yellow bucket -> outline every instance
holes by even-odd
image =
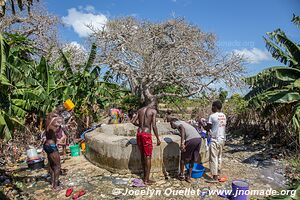
[[[68,111],[72,110],[75,106],[73,102],[72,103],[71,99],[69,99],[64,102],[64,106]]]

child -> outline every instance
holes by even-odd
[[[48,154],[47,155],[49,165],[49,169],[51,177],[51,184],[54,190],[55,189],[56,190],[59,184],[59,176],[61,172],[61,168],[60,157],[58,149],[56,143],[56,135],[54,130],[50,128],[47,130],[46,131],[46,140],[43,146],[44,151]]]
[[[209,147],[210,153],[210,170],[212,174],[213,178],[214,179],[209,182],[218,182],[219,180],[219,176],[221,169],[222,157],[222,153],[225,142],[225,136],[226,118],[225,114],[221,112],[222,107],[222,103],[219,101],[214,101],[212,104],[212,110],[213,114],[210,115],[208,122],[208,126],[211,131],[210,130],[211,136],[211,143]]]

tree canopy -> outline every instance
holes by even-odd
[[[244,71],[242,58],[237,55],[222,55],[219,53],[215,43],[217,38],[211,33],[206,33],[200,30],[199,27],[192,25],[181,19],[172,19],[159,23],[155,23],[143,20],[138,20],[132,17],[110,20],[103,30],[94,30],[93,36],[96,40],[97,46],[99,45],[98,62],[109,66],[113,73],[127,83],[133,93],[140,96],[143,102],[156,98],[167,96],[175,96],[188,97],[205,90],[211,89],[216,82],[222,82],[231,86],[237,83],[241,75]],[[172,86],[178,88],[169,93],[161,89]]]

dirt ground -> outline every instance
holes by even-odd
[[[57,192],[52,190],[49,184],[49,177],[46,169],[33,171],[29,171],[25,163],[10,168],[10,172],[6,171],[10,178],[5,177],[2,172],[2,182],[0,181],[0,199],[34,199],[38,200],[55,199],[72,199],[65,197],[66,188],[73,187],[75,191],[81,189],[85,190],[86,194],[80,198],[92,200],[101,199],[183,199],[189,198],[190,199],[211,199],[215,200],[222,199],[221,197],[204,195],[207,190],[224,189],[231,189],[231,182],[234,180],[246,180],[249,184],[251,189],[259,190],[278,189],[286,186],[286,181],[284,177],[285,167],[285,162],[282,160],[275,160],[271,156],[263,154],[264,146],[260,145],[244,146],[234,139],[234,142],[228,142],[225,147],[222,173],[228,177],[228,182],[214,184],[205,182],[207,175],[209,175],[208,163],[203,164],[206,168],[206,174],[202,178],[195,180],[190,184],[184,181],[180,181],[171,177],[166,181],[164,177],[157,174],[152,174],[152,178],[157,181],[153,186],[137,188],[131,186],[132,179],[140,177],[131,174],[123,175],[113,174],[106,170],[95,166],[86,160],[84,156],[75,157],[71,157],[62,164],[63,169],[68,169],[67,175],[59,176],[63,189]],[[248,199],[263,199],[263,196],[252,196]],[[200,198],[199,193],[204,196]],[[129,190],[127,194],[124,193]]]

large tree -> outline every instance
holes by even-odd
[[[28,13],[30,13],[31,8],[33,4],[33,0],[0,0],[0,8],[1,6],[0,13],[0,18],[4,16],[7,12],[9,9],[14,16],[17,12],[16,13],[17,8],[21,11],[23,11],[25,7],[26,8],[27,8]],[[38,3],[39,0],[37,0]]]
[[[239,56],[231,54],[222,56],[218,51],[215,43],[216,39],[213,34],[203,32],[196,26],[192,25],[181,19],[173,19],[159,23],[155,23],[143,20],[141,21],[131,17],[110,20],[103,30],[94,30],[93,38],[94,36],[100,49],[98,54],[99,62],[102,64],[108,65],[115,75],[126,81],[131,88],[132,92],[140,96],[143,102],[156,98],[160,98],[166,96],[176,96],[187,97],[208,89],[213,88],[216,82],[222,82],[231,86],[237,82],[244,70],[242,64],[242,60]],[[175,87],[174,92],[169,93],[161,88]]]
[[[14,12],[8,9],[3,17],[0,18],[0,32],[17,33],[25,36],[33,41],[33,44],[39,56],[44,56],[49,59],[56,59],[52,57],[57,57],[57,53],[60,45],[58,38],[58,26],[60,22],[58,17],[49,13],[44,7],[42,3],[36,3],[32,5],[32,1],[19,1],[26,4],[30,3],[31,8],[30,12],[25,11]]]

